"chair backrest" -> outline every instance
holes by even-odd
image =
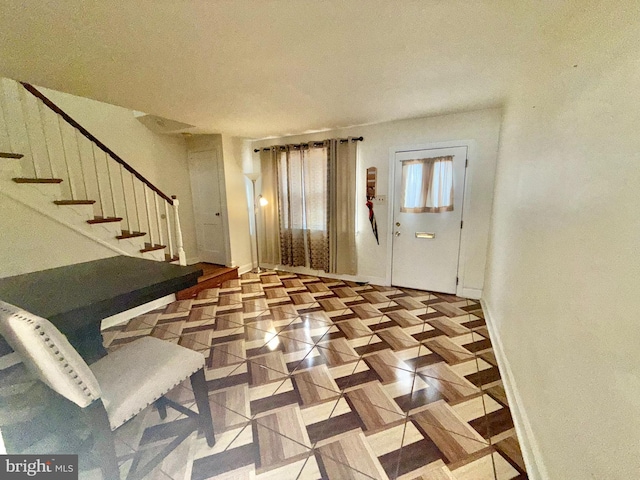
[[[25,365],[45,383],[56,392],[83,408],[90,404],[101,396],[100,388],[96,379],[86,363],[72,346],[67,339],[51,322],[5,302],[0,301],[0,333],[14,350],[20,355]]]

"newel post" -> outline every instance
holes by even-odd
[[[185,266],[186,264],[186,254],[183,247],[183,240],[180,222],[179,215],[179,201],[175,195],[172,196],[174,213],[176,234],[176,243],[177,251],[179,259],[179,264]]]

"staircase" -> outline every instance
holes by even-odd
[[[178,208],[179,202],[175,196],[169,197],[90,133],[33,86],[6,79],[0,79],[0,193],[61,224],[119,254],[186,265]]]

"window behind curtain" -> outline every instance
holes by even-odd
[[[327,148],[315,148],[315,149],[291,151],[287,157],[287,152],[279,152],[278,170],[280,197],[286,200],[281,205],[281,214],[283,218],[283,225],[287,228],[322,230],[327,230],[327,204],[328,200],[327,191]]]
[[[327,148],[314,148],[310,149],[289,149],[280,153],[278,160],[278,176],[280,209],[281,253],[283,264],[298,266],[307,266],[311,268],[325,271],[329,268],[328,219],[328,161]]]

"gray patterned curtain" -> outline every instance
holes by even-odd
[[[304,147],[289,145],[282,149],[277,147],[261,155],[261,166],[263,174],[263,193],[269,181],[277,191],[278,219],[271,219],[271,224],[279,227],[279,260],[282,265],[297,266],[306,266],[312,269],[335,273],[355,274],[357,270],[355,238],[355,226],[356,144],[351,141],[343,143],[335,139],[322,142],[322,146]],[[275,169],[275,179],[270,179],[270,169]]]

